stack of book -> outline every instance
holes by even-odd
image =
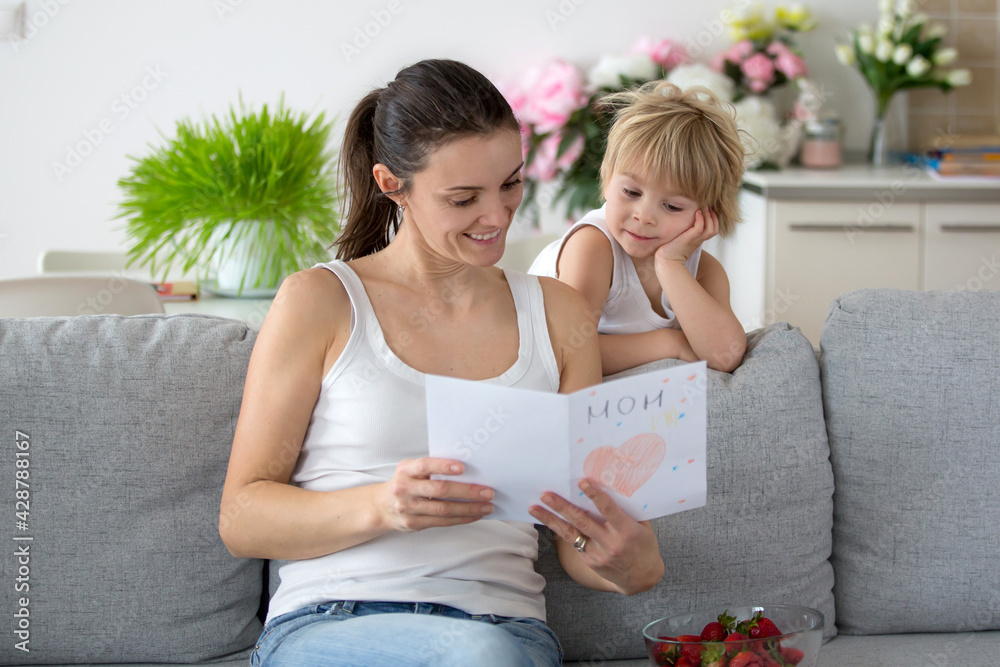
[[[198,298],[198,285],[193,281],[173,281],[175,282],[151,283],[162,301],[177,301],[194,300]]]
[[[1000,178],[1000,137],[970,137],[960,141],[956,141],[950,146],[932,151],[928,156],[927,163],[934,175],[945,177],[966,177],[970,176]]]

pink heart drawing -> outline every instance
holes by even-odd
[[[605,446],[594,449],[587,455],[583,467],[585,476],[595,480],[606,489],[611,489],[627,497],[631,497],[652,475],[657,469],[665,456],[666,445],[663,439],[655,433],[646,433],[631,438],[618,447]]]

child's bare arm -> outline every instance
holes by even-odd
[[[655,361],[668,358],[693,362],[699,359],[688,342],[684,333],[676,329],[658,329],[649,332],[630,334],[600,335],[599,339],[602,363],[602,371],[604,375],[609,375]]]
[[[746,347],[746,337],[742,326],[731,310],[729,299],[729,282],[723,267],[714,257],[703,251],[700,259],[697,280],[683,265],[672,262],[661,267],[657,265],[657,276],[684,333],[697,358],[706,360],[709,367],[719,371],[732,372],[741,363]]]

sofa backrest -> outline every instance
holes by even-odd
[[[222,543],[218,531],[220,498],[254,335],[243,322],[195,315],[99,316],[0,320],[0,422],[6,430],[0,465],[0,498],[8,509],[8,529],[15,537],[0,559],[0,607],[24,634],[0,643],[1,664],[151,662],[194,662],[247,656],[262,628],[257,613],[262,585],[262,561],[233,559]]]
[[[1000,366],[1000,292],[915,292],[885,289],[856,291],[842,295],[832,304],[821,339],[823,397],[836,486],[835,499],[833,564],[836,576],[835,591],[839,631],[850,634],[975,631],[1000,629],[1000,392],[996,383]]]

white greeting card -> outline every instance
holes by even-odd
[[[549,490],[584,508],[596,512],[596,508],[576,485],[585,476],[597,482],[628,515],[637,520],[651,519],[706,504],[706,363],[697,362],[608,382],[570,394],[553,394],[438,376],[426,376],[429,456],[462,460],[466,471],[447,479],[487,485],[495,490],[494,512],[486,518],[534,522],[527,509]]]

